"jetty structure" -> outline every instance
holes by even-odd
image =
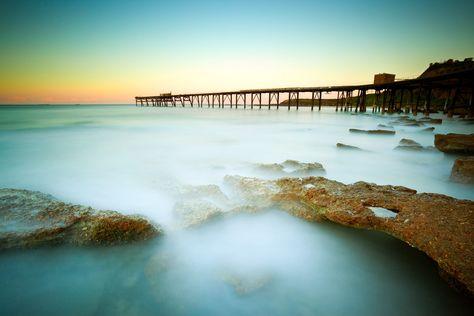
[[[459,114],[474,116],[474,66],[467,69],[457,70],[451,66],[454,71],[439,74],[439,72],[432,73],[428,71],[432,67],[436,69],[438,64],[432,64],[419,78],[395,81],[395,75],[387,74],[379,74],[374,76],[374,83],[361,85],[332,86],[320,87],[302,87],[244,90],[220,92],[176,94],[166,93],[155,96],[135,96],[136,106],[167,107],[185,106],[231,108],[264,107],[273,108],[287,107],[287,109],[305,107],[321,110],[323,94],[331,93],[337,95],[334,101],[335,111],[345,111],[366,112],[369,106],[373,112],[391,113],[402,112],[416,114],[421,111],[427,115],[432,112],[441,110],[449,116]],[[474,64],[471,57],[459,63]],[[302,99],[302,95],[309,95],[310,99]],[[370,93],[370,101],[368,97]]]

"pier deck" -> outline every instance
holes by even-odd
[[[368,106],[372,107],[373,112],[391,113],[404,111],[416,114],[420,112],[428,114],[433,110],[432,106],[433,94],[440,95],[445,100],[442,110],[452,117],[455,110],[463,109],[470,116],[474,116],[474,107],[473,103],[474,91],[474,70],[466,70],[430,77],[397,81],[390,83],[338,86],[281,88],[271,89],[257,89],[220,92],[180,94],[163,94],[156,96],[135,96],[136,106],[142,106],[165,107],[169,106],[216,107],[222,108],[226,106],[231,107],[255,108],[270,107],[286,107],[288,110],[304,106],[321,110],[324,93],[337,93],[335,104],[335,111],[353,111],[366,112]],[[310,95],[310,104],[303,105],[300,101],[302,94]],[[375,93],[373,104],[367,104],[367,93]],[[280,100],[286,100],[286,104],[282,104]],[[261,96],[267,100],[264,104]]]

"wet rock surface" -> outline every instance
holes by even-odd
[[[227,176],[225,180],[229,185],[233,186],[255,211],[271,207],[277,207],[291,214],[309,221],[327,220],[351,227],[380,230],[402,240],[424,252],[438,263],[441,272],[456,281],[457,289],[472,296],[474,292],[474,230],[474,201],[460,200],[445,195],[428,193],[418,193],[414,190],[402,186],[379,185],[363,182],[348,185],[320,177],[296,178],[285,178],[277,180],[264,180],[235,176]]]
[[[441,151],[446,153],[469,154],[474,154],[474,134],[450,134],[452,133],[444,135],[442,134],[436,134],[434,143],[436,148]]]
[[[143,217],[136,215],[125,215],[111,211],[99,211],[88,207],[64,203],[49,195],[34,191],[13,189],[0,189],[0,249],[19,248],[28,248],[40,246],[66,244],[78,246],[98,245],[103,246],[122,244],[150,239],[161,234],[161,229]]]
[[[474,184],[474,156],[467,157],[463,157],[459,158],[454,162],[451,174],[450,179],[455,182],[469,184]]]
[[[351,128],[351,129],[348,130],[352,133],[361,133],[365,134],[382,135],[394,135],[396,132],[393,130],[375,129],[377,130],[364,130]]]

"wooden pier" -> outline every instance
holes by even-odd
[[[465,70],[436,76],[391,82],[391,83],[343,86],[309,87],[247,90],[224,92],[201,93],[191,94],[163,94],[156,96],[136,96],[135,100],[137,106],[167,107],[185,106],[196,107],[240,107],[253,109],[257,107],[276,108],[285,107],[289,110],[293,108],[297,109],[304,106],[321,110],[323,95],[328,93],[337,94],[335,105],[335,111],[347,111],[366,112],[369,106],[373,112],[392,113],[403,112],[416,114],[420,112],[427,114],[440,110],[451,116],[456,112],[463,112],[470,116],[474,116],[474,70]],[[434,108],[432,103],[435,94],[438,101],[441,97],[443,101],[441,108],[439,104]],[[301,103],[303,93],[310,97],[310,102]],[[372,104],[367,104],[367,96],[370,93],[374,94]],[[282,104],[280,100],[286,100],[286,104]],[[263,103],[264,98],[268,101]]]

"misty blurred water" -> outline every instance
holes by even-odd
[[[149,244],[105,249],[76,249],[62,248],[0,253],[0,312],[24,314],[166,314],[170,315],[247,314],[271,315],[413,314],[433,314],[467,313],[471,305],[450,289],[438,276],[434,264],[420,252],[393,238],[379,233],[355,230],[328,224],[309,224],[275,210],[259,215],[227,218],[196,229],[170,232],[167,236]],[[222,185],[224,175],[259,176],[252,164],[281,162],[287,159],[322,163],[326,170],[326,177],[346,183],[360,181],[407,186],[423,192],[443,193],[459,198],[474,199],[473,187],[449,182],[451,167],[456,157],[438,152],[406,152],[393,150],[402,138],[410,138],[425,146],[433,145],[434,134],[420,131],[423,127],[395,126],[396,136],[350,134],[348,128],[373,129],[394,120],[396,116],[353,115],[324,108],[322,112],[276,110],[145,108],[130,106],[26,106],[0,108],[0,186],[36,190],[51,194],[63,201],[129,213],[144,214],[167,228],[173,224],[172,210],[176,200],[173,189],[182,185],[213,184]],[[442,125],[433,125],[436,133],[474,133],[474,126],[444,118]],[[245,283],[262,280],[263,286],[250,293],[238,293],[228,279]],[[336,148],[336,142],[362,147],[365,151],[342,151]]]

